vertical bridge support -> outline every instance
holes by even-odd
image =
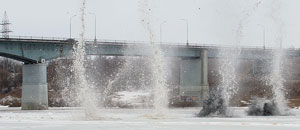
[[[186,102],[197,102],[201,103],[208,94],[209,90],[208,79],[208,74],[207,70],[208,66],[208,51],[206,50],[201,50],[201,56],[200,58],[196,58],[182,59],[180,66],[180,91],[181,101]]]
[[[23,75],[22,94],[22,110],[43,110],[48,109],[48,93],[47,74],[47,65],[42,63],[40,64],[27,64],[23,65]]]
[[[201,78],[201,88],[202,86],[201,93],[201,99],[202,101],[208,96],[209,92],[208,76],[208,50],[202,50],[201,53],[201,75],[202,73]]]

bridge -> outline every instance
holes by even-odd
[[[1,56],[24,62],[23,69],[22,98],[22,110],[39,110],[48,108],[48,96],[47,73],[47,66],[46,62],[61,57],[72,57],[73,49],[77,42],[73,39],[63,39],[55,38],[51,39],[47,38],[4,38],[0,39],[0,56]],[[224,49],[232,49],[229,47],[224,47],[201,45],[185,46],[187,45],[175,45],[159,44],[160,47],[165,57],[177,57],[181,58],[180,69],[180,92],[181,96],[191,96],[202,100],[208,92],[208,81],[207,76],[208,58],[222,58],[222,56],[218,55],[218,51]],[[127,56],[145,56],[150,57],[154,55],[154,52],[150,43],[140,42],[112,41],[103,40],[95,43],[94,41],[86,41],[86,55]],[[240,48],[240,55],[236,58],[255,59],[271,58],[272,54],[272,50],[267,48],[267,50],[255,48]],[[287,57],[295,57],[300,56],[300,50],[288,50]]]

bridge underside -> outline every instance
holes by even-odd
[[[32,59],[27,58],[16,55],[8,54],[9,53],[4,53],[0,52],[0,56],[15,60],[23,62],[26,64],[31,63],[37,63],[39,62]]]
[[[62,57],[70,55],[69,53],[71,53],[73,44],[66,41],[64,42],[58,41],[54,42],[38,41],[18,40],[11,39],[9,40],[4,40],[0,39],[0,55],[9,58],[23,62],[27,64],[40,63],[42,59],[47,61],[60,57]]]

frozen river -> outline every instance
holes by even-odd
[[[292,109],[296,116],[270,117],[256,117],[246,116],[245,112],[246,108],[234,108],[234,117],[230,118],[201,118],[195,117],[195,114],[199,112],[200,108],[179,108],[169,109],[165,115],[161,116],[153,116],[154,111],[150,109],[99,109],[99,119],[91,120],[84,120],[83,111],[78,108],[50,108],[50,110],[44,111],[21,111],[20,108],[14,108],[0,107],[0,130],[186,130],[252,130],[300,130],[300,110]]]

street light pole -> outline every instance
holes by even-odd
[[[179,19],[182,20],[186,22],[186,26],[187,40],[187,46],[189,46],[189,29],[188,20],[186,19]]]
[[[92,13],[90,13],[88,14],[94,15],[95,19],[93,20],[95,20],[94,23],[95,31],[94,29],[95,33],[94,43],[98,42],[97,41],[97,18],[96,14]]]
[[[163,21],[160,25],[160,45],[162,42],[162,26],[163,24],[167,23],[167,21]]]
[[[263,48],[265,51],[265,46],[266,42],[265,35],[266,32],[264,31],[266,31],[264,26],[259,24],[257,25],[263,28]]]
[[[72,19],[78,15],[72,15],[74,16],[70,17],[70,40],[72,37]]]

